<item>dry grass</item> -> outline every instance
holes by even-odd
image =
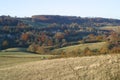
[[[24,52],[0,52],[0,68],[4,68],[14,66],[18,64],[20,64],[29,62],[33,61],[31,62],[36,61],[37,61],[45,59],[53,58],[57,56],[55,55],[41,55],[35,54]]]
[[[23,52],[27,51],[26,48],[9,48],[2,51],[11,52],[21,52],[19,51]]]
[[[108,55],[103,55],[97,56],[85,57],[67,58],[57,59],[51,60],[47,60],[31,62],[19,65],[4,68],[0,68],[0,80],[120,80],[120,54],[110,54]]]
[[[120,26],[103,26],[105,27],[101,27],[100,29],[105,30],[118,30],[116,29],[120,28]]]
[[[58,52],[63,51],[68,53],[76,50],[77,49],[79,49],[83,51],[86,47],[90,48],[91,50],[98,49],[102,48],[106,43],[107,42],[100,42],[96,43],[88,43],[82,44],[71,46],[65,47],[58,49],[53,50],[53,52]]]

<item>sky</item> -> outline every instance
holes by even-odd
[[[9,15],[15,17],[13,16],[22,17],[31,17],[33,15],[55,15],[72,16],[89,17],[98,17],[111,18],[120,19],[120,0],[0,0],[0,15]]]

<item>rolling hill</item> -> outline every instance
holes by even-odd
[[[116,19],[112,19],[104,18],[97,17],[93,18],[85,17],[69,16],[52,15],[34,15],[31,17],[25,17],[21,18],[17,17],[5,16],[0,16],[0,26],[18,26],[18,24],[22,24],[21,23],[28,26],[28,25],[31,26],[38,27],[42,27],[40,26],[45,27],[49,25],[47,24],[54,24],[52,23],[63,24],[67,24],[76,23],[83,27],[92,27],[96,26],[94,27],[109,26],[116,26],[118,25],[119,27],[120,23],[120,20]]]
[[[65,59],[65,58],[49,60],[37,61],[31,62],[20,64],[14,66],[2,68],[0,68],[0,80],[120,80],[120,54],[110,54],[108,55],[104,55],[88,57],[84,57],[68,58]]]
[[[75,45],[61,48],[53,50],[53,53],[55,51],[56,52],[65,51],[63,52],[68,52],[68,53],[76,50],[77,49],[81,50],[82,51],[87,47],[91,49],[92,50],[98,49],[98,50],[102,48],[106,43],[107,42],[100,42],[96,43],[88,43]]]

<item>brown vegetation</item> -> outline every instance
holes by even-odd
[[[46,60],[27,63],[14,66],[10,67],[2,68],[0,68],[0,80],[120,80],[120,54],[110,54],[108,55],[103,55],[97,56],[85,57],[67,58],[60,59]]]

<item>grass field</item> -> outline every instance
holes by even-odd
[[[71,52],[77,49],[79,49],[83,51],[86,47],[90,48],[91,50],[95,49],[99,49],[103,47],[106,43],[107,42],[100,42],[96,43],[88,43],[82,44],[71,46],[61,48],[53,50],[54,51],[58,52],[61,51],[67,52]]]
[[[52,58],[59,57],[55,55],[40,55],[27,52],[25,52],[25,49],[21,48],[9,48],[11,49],[7,49],[0,52],[0,80],[120,80],[120,54],[109,54],[105,55],[81,57],[67,58],[54,59],[50,60]],[[107,43],[103,42],[98,42],[100,43],[94,43],[80,44],[78,45],[61,48],[56,50],[60,51],[61,50],[67,51],[71,51],[77,48],[80,48],[82,51],[85,47],[89,47],[91,49],[99,49],[105,45]]]
[[[10,49],[2,50],[0,53],[0,66],[1,64],[0,68],[12,66],[23,63],[29,62],[42,60],[47,59],[55,58],[56,57],[60,57],[56,55],[43,55],[35,54],[27,52],[24,52],[27,50],[24,48],[8,48]],[[62,51],[67,52],[68,52],[68,53],[73,51],[79,48],[80,50],[84,50],[87,46],[88,47],[92,50],[93,49],[99,49],[105,45],[107,43],[105,42],[100,42],[96,43],[89,43],[76,45],[67,47],[65,47],[53,50],[53,51],[58,52]]]
[[[45,59],[47,59],[52,58],[57,56],[53,55],[40,55],[26,52],[10,52],[6,51],[8,52],[3,51],[1,52],[0,53],[0,68],[3,68],[13,66],[19,64],[25,63],[28,62],[37,61]]]
[[[101,27],[100,29],[105,30],[117,30],[119,28],[120,30],[120,26],[103,26],[105,27]]]
[[[25,48],[9,48],[1,51],[5,52],[26,52],[28,50]]]
[[[65,58],[49,60],[39,60],[31,62],[28,62],[23,64],[15,65],[13,66],[0,68],[0,80],[120,80],[120,54],[113,54],[109,55],[105,55],[84,57],[68,58]]]
[[[30,25],[29,26],[36,28],[44,28],[48,26],[50,24],[46,23],[38,22],[33,22],[30,20],[21,20],[25,23]]]

